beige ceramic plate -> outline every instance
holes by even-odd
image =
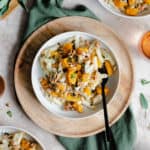
[[[111,101],[108,105],[108,112],[110,121],[110,125],[114,124],[118,120],[128,107],[130,100],[130,95],[132,90],[133,82],[133,71],[131,61],[127,51],[124,45],[120,39],[104,24],[98,21],[84,17],[67,17],[55,20],[44,25],[32,34],[26,41],[21,49],[16,62],[14,74],[15,78],[15,86],[18,99],[24,110],[31,119],[42,128],[43,128],[52,133],[59,135],[71,137],[82,137],[91,135],[95,134],[104,130],[104,124],[103,111],[91,116],[91,117],[79,119],[63,118],[55,115],[51,113],[40,104],[34,95],[31,83],[31,68],[33,60],[36,54],[38,49],[40,48],[42,44],[50,38],[58,34],[69,31],[80,31],[90,33],[100,37],[105,42],[108,47],[110,47],[118,63],[119,73],[119,81],[117,89]]]

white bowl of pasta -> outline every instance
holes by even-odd
[[[15,150],[19,149],[22,150],[26,149],[35,150],[45,150],[44,146],[42,145],[36,137],[27,131],[23,129],[12,126],[0,126],[0,150],[8,150],[17,149]]]
[[[78,118],[83,118],[88,117],[102,110],[102,94],[101,83],[104,77],[109,79],[107,85],[105,89],[107,102],[108,103],[110,102],[117,88],[118,83],[119,79],[119,72],[117,62],[113,53],[113,51],[100,37],[84,32],[74,31],[60,34],[54,37],[49,40],[40,48],[35,57],[32,66],[31,77],[33,89],[40,103],[52,113],[59,116],[63,117]],[[102,71],[105,66],[106,71],[105,73]]]
[[[127,18],[132,18],[130,19],[136,18],[140,18],[150,15],[150,0],[98,0],[105,9],[118,16],[119,16]]]

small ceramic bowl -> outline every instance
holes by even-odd
[[[63,110],[60,106],[57,105],[48,101],[46,97],[44,95],[42,89],[41,91],[40,79],[43,75],[43,73],[40,66],[39,59],[41,52],[45,49],[49,47],[58,43],[60,43],[74,36],[79,36],[83,38],[83,39],[92,40],[96,39],[96,40],[100,41],[102,47],[108,49],[108,52],[111,53],[112,57],[114,57],[113,52],[105,43],[101,38],[91,34],[83,32],[74,31],[72,32],[66,32],[58,35],[54,37],[49,40],[40,48],[35,57],[33,63],[32,67],[32,71],[31,76],[32,84],[35,94],[42,105],[46,108],[51,112],[62,117],[78,118],[82,119],[80,118],[88,117],[98,112],[102,109],[102,104],[97,104],[95,109],[93,110],[86,108],[85,108],[83,113],[79,113],[74,111],[67,111]],[[107,102],[110,102],[114,94],[118,84],[119,77],[119,73],[118,68],[117,70],[114,74],[109,80],[107,84],[108,84],[107,86],[109,87],[111,92],[107,98]],[[115,57],[114,60],[116,60]],[[116,63],[117,65],[117,60]]]
[[[145,17],[150,15],[150,6],[149,9],[146,10],[139,14],[140,15],[134,16],[130,16],[125,14],[110,4],[109,5],[106,1],[108,0],[98,0],[104,8],[113,14],[117,16],[124,17],[125,18],[132,19],[136,18],[137,19]]]
[[[28,138],[36,142],[37,144],[38,142],[39,148],[38,146],[38,150],[45,150],[44,146],[43,146],[37,138],[38,137],[36,137],[30,133],[30,132],[23,129],[12,126],[0,126],[0,135],[1,135],[5,133],[10,133],[19,132],[23,132],[27,134]]]

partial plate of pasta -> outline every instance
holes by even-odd
[[[129,18],[139,18],[144,17],[150,15],[150,0],[98,0],[102,5],[104,7],[109,11],[114,14],[122,17]]]
[[[45,150],[44,148],[37,138],[27,131],[26,131],[23,129],[18,128],[11,126],[0,126],[0,150]]]
[[[91,34],[82,32],[75,31],[61,34],[54,37],[48,41],[41,47],[36,56],[33,63],[31,76],[33,88],[36,95],[39,101],[51,112],[61,116],[66,117],[77,118],[88,117],[102,109],[101,108],[101,102],[102,98],[101,83],[103,78],[109,78],[108,84],[105,90],[107,97],[107,101],[110,101],[117,87],[118,82],[119,78],[119,73],[116,60],[112,50],[107,45],[103,40],[96,36]],[[108,73],[101,73],[101,71],[105,67]]]

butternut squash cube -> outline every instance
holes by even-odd
[[[84,47],[79,47],[77,50],[78,55],[79,54],[82,54],[88,52],[88,48]]]
[[[87,82],[90,78],[90,74],[88,73],[83,73],[81,78],[82,82]]]
[[[126,14],[131,16],[135,16],[138,15],[139,11],[139,9],[137,8],[127,8],[125,11]]]
[[[66,86],[62,83],[57,83],[57,87],[60,91],[64,92],[66,90]]]
[[[64,53],[65,52],[67,53],[73,49],[73,43],[65,43],[63,46]]]
[[[54,97],[59,97],[59,93],[58,93],[54,91],[50,91],[50,95],[52,95]]]
[[[102,95],[102,88],[98,86],[97,88],[96,86],[96,93],[100,95]],[[107,87],[105,87],[104,91],[106,96],[107,96],[109,92],[109,88]]]
[[[150,0],[144,0],[144,3],[148,4],[149,6],[150,4]]]
[[[80,100],[80,97],[78,96],[74,96],[70,93],[68,93],[66,97],[66,101],[72,102],[76,102]]]
[[[24,149],[29,149],[30,147],[30,142],[28,140],[24,139],[22,139],[21,142],[21,148]]]
[[[91,91],[90,87],[85,87],[83,91],[86,95],[91,96]]]
[[[82,105],[77,103],[76,101],[73,105],[73,108],[80,113],[84,112],[83,111],[83,106]]]
[[[114,0],[114,3],[116,7],[120,8],[120,9],[125,7],[126,5],[127,7],[127,3],[121,0]]]
[[[64,68],[68,68],[69,67],[68,58],[65,58],[61,60],[62,66]]]
[[[76,67],[77,71],[80,71],[82,67],[81,64],[77,64]]]
[[[136,0],[128,0],[128,2],[130,6],[134,4],[135,4]]]
[[[106,60],[105,63],[104,63],[108,74],[110,77],[113,73],[113,67],[110,62],[111,61]]]
[[[51,51],[50,54],[51,57],[58,57],[59,56],[59,52],[55,50],[56,51]]]

